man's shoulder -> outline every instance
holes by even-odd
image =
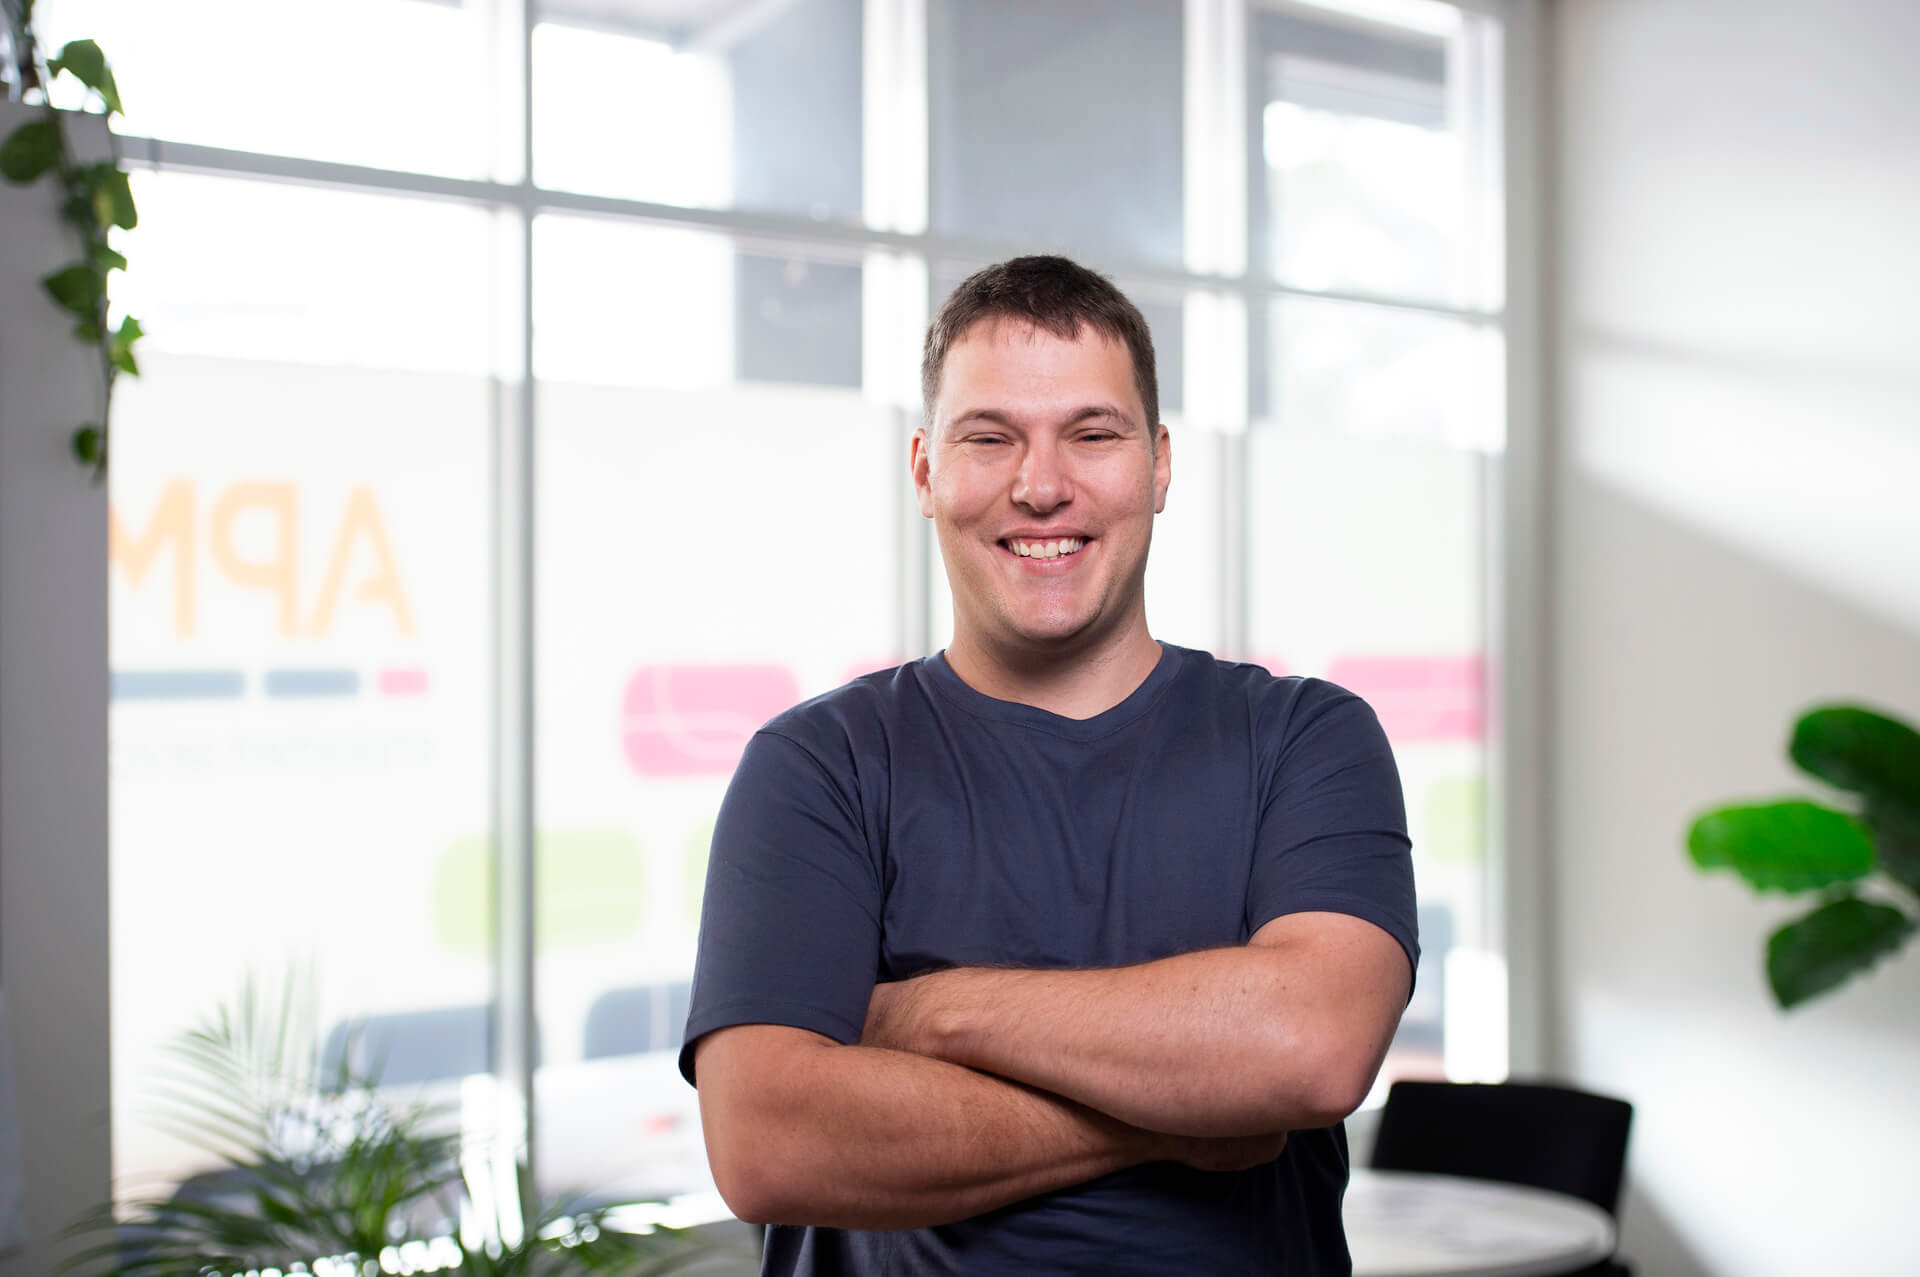
[[[810,751],[836,753],[851,745],[885,738],[895,722],[925,700],[922,668],[925,659],[912,661],[863,674],[777,714],[762,727],[762,733],[781,736]]]
[[[1260,717],[1277,716],[1286,721],[1303,714],[1313,716],[1343,703],[1360,700],[1354,693],[1320,678],[1276,671],[1274,663],[1255,660],[1227,660],[1205,651],[1169,646],[1181,662],[1177,683],[1185,697],[1211,700],[1237,710],[1242,704]]]

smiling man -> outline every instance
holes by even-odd
[[[1151,340],[1140,312],[1103,278],[1060,257],[1029,257],[987,268],[959,286],[930,326],[922,372],[927,417],[909,452],[921,512],[935,523],[953,595],[954,638],[944,653],[861,679],[775,718],[748,745],[716,826],[682,1071],[697,1084],[715,1183],[740,1217],[769,1225],[764,1272],[782,1274],[1336,1274],[1351,1271],[1339,1217],[1348,1164],[1341,1121],[1367,1094],[1412,986],[1415,905],[1401,794],[1389,747],[1368,707],[1343,690],[1156,642],[1147,628],[1143,581],[1154,519],[1168,499],[1173,450],[1159,414]]]

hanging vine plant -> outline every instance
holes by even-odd
[[[47,296],[73,319],[73,337],[98,353],[103,390],[99,420],[77,426],[70,441],[74,454],[100,481],[107,473],[112,396],[119,375],[139,375],[135,346],[143,335],[140,323],[130,315],[109,326],[110,273],[127,269],[127,260],[108,243],[112,229],[133,230],[138,220],[127,173],[121,168],[117,149],[103,162],[79,164],[67,137],[64,114],[53,107],[49,88],[59,76],[70,76],[87,90],[89,103],[97,102],[109,120],[125,115],[115,79],[100,46],[91,40],[73,40],[43,64],[33,25],[34,0],[0,0],[5,12],[7,44],[5,78],[8,95],[25,100],[37,98],[43,109],[38,117],[18,126],[0,145],[0,177],[22,186],[51,176],[63,194],[61,217],[73,229],[81,251],[78,259],[51,272],[39,281]]]

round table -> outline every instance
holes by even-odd
[[[1344,1219],[1356,1277],[1539,1277],[1576,1271],[1612,1254],[1616,1229],[1607,1213],[1585,1201],[1562,1194],[1510,1184],[1455,1176],[1355,1169],[1345,1197]]]

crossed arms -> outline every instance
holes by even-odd
[[[749,1221],[874,1229],[947,1223],[1136,1164],[1170,1159],[1204,1170],[1239,1170],[1277,1157],[1288,1131],[1333,1125],[1357,1107],[1372,1083],[1410,990],[1411,968],[1400,945],[1375,925],[1341,913],[1299,913],[1268,921],[1245,946],[1204,950],[1121,968],[1043,971],[959,968],[876,987],[859,1045],[843,1045],[807,1030],[768,1024],[740,1025],[712,1032],[695,1047],[702,1117],[715,1182],[734,1213]]]

